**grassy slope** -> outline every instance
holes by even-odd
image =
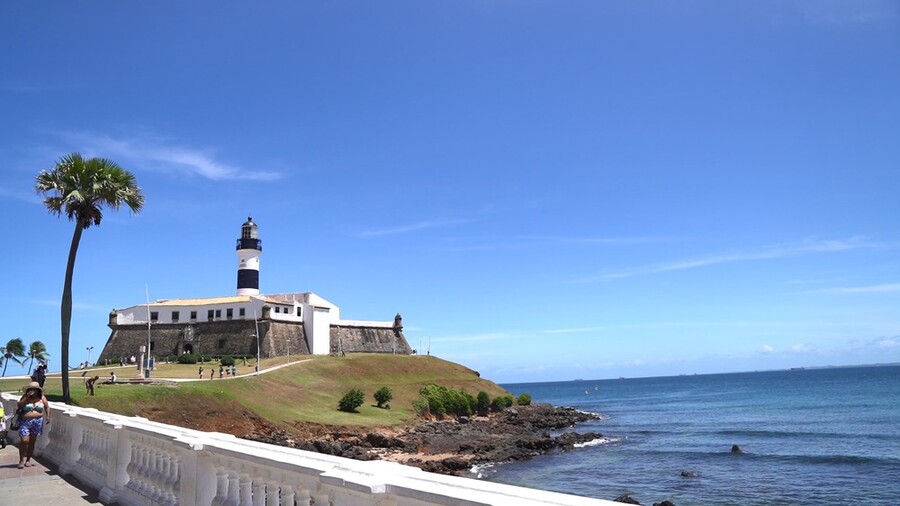
[[[373,354],[353,354],[345,357],[316,357],[257,377],[181,383],[173,387],[137,385],[101,386],[94,397],[86,397],[80,385],[80,374],[73,378],[73,400],[76,404],[127,415],[134,415],[167,421],[173,420],[178,413],[198,413],[191,408],[202,404],[204,411],[245,409],[286,428],[298,422],[356,426],[384,426],[408,423],[415,417],[411,405],[421,387],[430,383],[463,388],[474,395],[482,389],[493,397],[505,393],[503,389],[491,382],[478,377],[477,373],[463,366],[434,357]],[[337,402],[346,391],[355,386],[366,394],[366,402],[357,413],[346,413],[336,410]],[[197,365],[166,365],[154,372],[154,377],[197,377]],[[376,409],[372,395],[381,386],[391,387],[394,396],[390,409]],[[22,380],[0,380],[0,387],[5,391],[16,390],[21,386]],[[59,379],[51,377],[46,384],[48,396],[53,397],[59,387]],[[239,367],[238,374],[249,372],[253,367]],[[95,373],[106,380],[108,370]],[[125,375],[120,368],[117,372],[121,380]]]

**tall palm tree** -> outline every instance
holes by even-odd
[[[25,350],[23,342],[20,338],[13,338],[4,347],[0,347],[3,352],[3,369],[2,376],[5,376],[8,364],[10,360],[14,361],[22,366],[23,362],[20,358],[25,358]]]
[[[49,356],[45,345],[40,341],[34,341],[29,344],[27,357],[31,358],[28,369],[28,373],[30,376],[35,359],[41,362],[45,362]]]
[[[80,153],[72,153],[61,158],[52,170],[42,170],[36,177],[36,191],[45,196],[44,203],[49,211],[58,216],[64,214],[76,224],[69,251],[61,304],[61,364],[63,395],[64,402],[70,403],[69,370],[69,339],[72,311],[72,281],[76,255],[83,231],[92,226],[99,226],[102,219],[102,210],[104,205],[117,210],[124,204],[135,214],[139,213],[144,203],[144,195],[136,183],[134,175],[111,160],[100,158],[85,159]]]

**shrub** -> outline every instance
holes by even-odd
[[[229,356],[222,356],[220,360],[220,364],[223,366],[231,366],[235,365],[235,361],[233,357]]]
[[[526,406],[530,405],[532,401],[532,397],[527,393],[523,393],[518,397],[516,401],[517,405],[522,406]]]
[[[418,416],[423,417],[430,413],[428,402],[425,398],[421,398],[413,401],[412,406],[414,410]]]
[[[494,398],[491,402],[491,410],[497,412],[509,407],[513,405],[514,400],[512,395],[503,395]]]
[[[490,409],[490,398],[488,393],[484,391],[480,391],[477,396],[476,403],[476,412],[481,416],[486,416]]]
[[[374,397],[379,408],[383,407],[393,399],[392,390],[387,386],[382,387],[374,393]]]
[[[357,388],[353,388],[345,393],[338,403],[338,409],[347,412],[355,412],[357,408],[363,404],[365,397],[362,391]]]
[[[177,357],[177,362],[180,364],[196,364],[199,358],[196,354],[182,354]]]
[[[456,389],[435,385],[427,385],[420,390],[421,399],[426,403],[430,414],[438,418],[442,418],[446,414],[457,416],[467,416],[472,414],[476,406],[477,402],[473,396],[462,389]]]

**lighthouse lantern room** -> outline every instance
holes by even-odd
[[[237,295],[259,295],[259,260],[262,249],[262,242],[259,238],[258,233],[258,226],[253,222],[251,217],[248,217],[247,221],[242,225],[241,236],[237,241],[237,253],[239,262],[238,266],[237,285]]]

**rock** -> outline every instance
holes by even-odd
[[[690,478],[699,477],[699,473],[692,471],[688,470],[684,470],[679,474],[683,477]]]
[[[467,416],[460,416],[458,419],[459,423],[464,424],[466,424],[470,422],[470,418]]]
[[[653,503],[653,506],[676,506],[674,503],[668,500],[664,500],[664,501],[656,503]]]
[[[640,505],[638,501],[627,494],[624,494],[614,499],[613,498],[613,502],[623,503],[627,504],[631,504]]]
[[[731,453],[738,454],[743,453],[743,451],[738,444],[734,444],[731,449]]]

